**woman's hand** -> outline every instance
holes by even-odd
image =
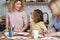
[[[46,37],[54,37],[58,35],[56,34],[58,33],[55,32],[51,33],[45,34]]]
[[[21,31],[20,29],[19,32],[24,32],[25,29],[23,27]]]
[[[29,33],[30,33],[33,31],[31,30],[26,31]]]

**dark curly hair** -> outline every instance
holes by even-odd
[[[37,23],[41,21],[43,21],[43,12],[41,10],[37,9],[35,9],[33,13],[34,18],[34,22]]]

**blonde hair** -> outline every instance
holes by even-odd
[[[51,1],[48,6],[49,6],[49,7],[53,13],[51,14],[58,15],[56,14],[60,13],[60,0],[51,0]]]
[[[21,5],[22,5],[19,11],[23,11],[24,10],[25,2],[24,0],[12,0],[9,2],[8,9],[10,12],[14,11],[14,5],[17,1],[21,1]]]

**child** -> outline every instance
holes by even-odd
[[[32,19],[34,20],[30,23],[30,30],[27,31],[30,32],[33,30],[38,30],[40,34],[41,32],[42,34],[45,33],[47,33],[47,29],[43,21],[43,12],[41,10],[37,9],[35,9],[32,15]]]

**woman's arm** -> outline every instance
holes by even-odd
[[[3,31],[8,31],[9,23],[9,22],[8,19],[9,21],[8,17],[8,13],[6,13],[6,29]]]
[[[22,32],[28,27],[28,23],[24,24],[24,25],[21,31]]]
[[[47,37],[55,37],[60,35],[60,32],[54,32],[50,33],[44,35]]]
[[[23,19],[24,25],[21,31],[24,31],[28,26],[28,19],[26,13],[24,11],[23,15]]]
[[[56,36],[59,36],[60,38],[60,32],[56,32]]]

